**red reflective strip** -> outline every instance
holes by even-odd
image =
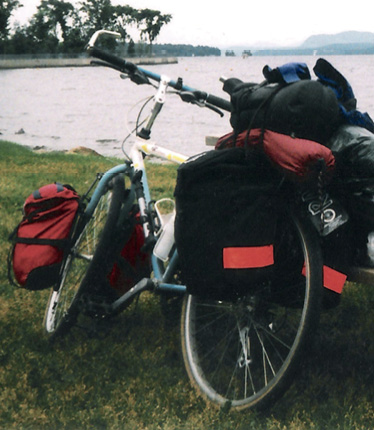
[[[342,293],[343,289],[347,276],[344,274],[328,267],[324,265],[323,269],[324,287],[333,291],[340,294]]]
[[[323,286],[328,289],[340,294],[342,293],[345,282],[348,276],[327,266],[323,266]],[[305,264],[301,273],[305,276],[306,273]]]
[[[274,264],[273,245],[266,245],[268,246],[252,247],[232,247],[223,249],[223,267],[226,269],[244,269],[265,267]]]

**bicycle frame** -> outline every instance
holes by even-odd
[[[149,84],[154,80],[158,85],[151,114],[143,128],[137,131],[137,139],[130,151],[129,161],[110,169],[101,177],[88,205],[85,212],[88,217],[92,216],[101,197],[107,190],[109,183],[114,176],[121,174],[129,177],[131,182],[130,191],[120,213],[119,222],[126,220],[135,199],[139,206],[145,239],[151,239],[154,244],[153,232],[150,223],[154,221],[149,218],[149,209],[152,202],[143,156],[150,155],[179,164],[183,163],[188,158],[184,155],[164,148],[148,141],[152,127],[165,101],[168,86],[172,88],[181,96],[183,101],[211,109],[222,117],[223,113],[219,109],[231,111],[231,103],[225,100],[202,91],[198,91],[184,84],[180,77],[176,82],[166,76],[157,74],[138,67],[127,61],[95,47],[95,43],[101,34],[107,34],[118,38],[121,34],[104,30],[100,30],[95,33],[89,42],[87,49],[90,55],[103,61],[97,64],[111,67],[121,72],[133,82],[137,84]],[[122,305],[134,296],[145,290],[169,291],[173,293],[184,294],[187,290],[185,286],[172,283],[178,262],[178,253],[174,246],[174,250],[170,256],[166,268],[163,261],[157,258],[152,252],[151,262],[153,274],[153,278],[142,280],[112,304],[111,309],[115,311],[121,310]]]
[[[144,198],[137,198],[141,215],[141,219],[147,220],[143,222],[143,226],[145,238],[151,234],[149,227],[147,218],[147,209],[152,200],[146,172],[146,167],[144,161],[144,154],[149,155],[178,164],[183,163],[188,157],[184,155],[170,150],[152,143],[144,142],[137,138],[130,151],[132,163],[128,162],[123,164],[118,165],[109,170],[101,177],[97,186],[94,191],[85,211],[85,216],[90,217],[94,212],[96,206],[101,197],[105,192],[112,178],[118,174],[122,174],[129,177],[131,181],[130,191],[120,214],[120,219],[127,217],[130,208],[134,200],[136,192],[136,184],[133,179],[137,177],[141,184],[143,191]],[[154,290],[160,292],[168,291],[177,294],[184,294],[186,291],[186,287],[182,285],[171,283],[173,277],[178,263],[178,257],[177,250],[174,250],[165,269],[163,262],[152,253],[151,262],[154,277],[150,279],[143,279],[126,293],[113,303],[109,311],[117,311],[129,300],[134,296],[146,290]]]

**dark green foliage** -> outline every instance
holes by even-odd
[[[189,45],[161,44],[154,44],[152,48],[153,50],[153,54],[157,56],[177,56],[181,57],[204,56],[221,56],[221,50],[217,48],[205,46],[197,46]]]
[[[17,8],[21,6],[21,4],[19,0],[0,0],[0,42],[7,39],[9,32],[9,20],[13,13]]]
[[[136,9],[126,5],[112,5],[111,0],[84,0],[74,4],[64,0],[41,0],[36,12],[27,24],[21,27],[17,25],[11,35],[9,21],[13,12],[20,4],[19,0],[6,1],[0,0],[0,53],[4,54],[65,53],[81,53],[93,33],[98,30],[103,29],[122,32],[123,44],[131,40],[128,34],[128,25],[134,25],[138,28],[142,42],[148,40],[151,46],[159,34],[163,26],[171,20],[172,16],[168,14],[163,15],[158,10],[144,9]],[[108,45],[107,48],[113,48],[113,43]]]

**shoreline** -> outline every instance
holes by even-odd
[[[81,58],[24,58],[0,59],[0,70],[7,69],[43,68],[68,67],[89,67],[94,59],[90,57],[85,57]],[[138,57],[134,58],[129,58],[128,61],[137,65],[150,65],[173,64],[179,63],[177,57],[165,57],[145,58]]]

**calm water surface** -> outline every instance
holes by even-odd
[[[121,156],[121,144],[126,134],[126,118],[135,119],[139,108],[128,115],[129,110],[140,100],[144,99],[153,93],[152,88],[148,86],[137,86],[129,81],[120,79],[118,73],[110,69],[100,68],[55,68],[48,69],[0,70],[0,138],[16,142],[33,147],[43,146],[49,149],[64,150],[79,146],[86,146],[106,155]],[[313,76],[312,69],[318,57],[252,57],[245,59],[238,57],[180,58],[177,65],[147,66],[148,69],[175,79],[182,77],[185,84],[227,98],[219,81],[219,76],[236,77],[246,81],[259,82],[263,80],[262,69],[265,64],[274,67],[292,61],[299,61],[307,63]],[[228,113],[222,118],[209,110],[182,103],[178,96],[169,96],[166,104],[156,123],[152,136],[152,140],[171,149],[190,155],[206,150],[205,143],[205,135],[219,136],[231,130]],[[351,84],[358,102],[359,110],[368,112],[374,119],[374,56],[333,56],[325,58],[345,76]],[[22,135],[17,133],[23,129]]]

